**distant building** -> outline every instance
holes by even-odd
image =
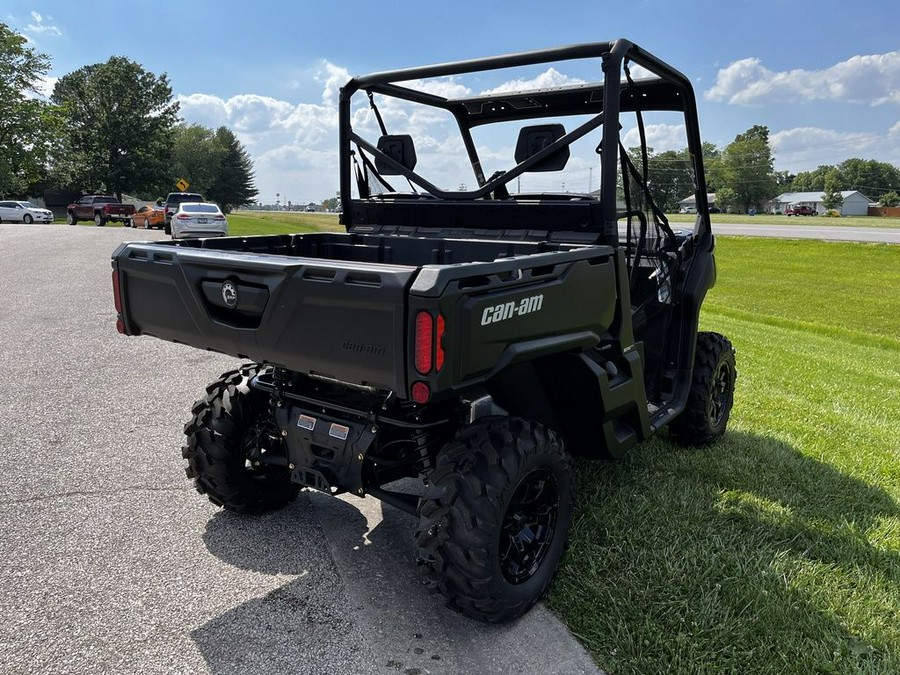
[[[683,209],[691,212],[696,213],[696,198],[693,194],[678,202],[679,211]],[[707,193],[708,206],[711,208],[717,208],[716,201],[717,193]]]
[[[824,192],[790,192],[779,195],[770,202],[772,209],[777,212],[783,212],[786,207],[792,204],[806,205],[815,208],[818,213],[823,213],[827,210],[823,204]],[[873,201],[858,191],[840,191],[843,201],[839,212],[843,216],[863,216],[868,215],[868,207]]]

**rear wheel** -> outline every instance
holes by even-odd
[[[78,220],[74,214],[75,213],[69,212],[67,214],[67,224],[69,225],[73,225],[77,224]]]
[[[171,225],[169,221],[166,221],[165,225],[164,226],[164,230],[165,234],[170,235],[172,234]]]
[[[709,332],[698,333],[691,387],[685,409],[669,426],[670,435],[680,444],[697,446],[711,444],[724,434],[731,411],[737,374],[735,363],[735,352],[729,340],[721,334]]]
[[[420,502],[417,565],[427,585],[441,593],[452,608],[471,618],[492,623],[510,621],[522,615],[541,599],[549,589],[566,546],[572,508],[572,490],[569,461],[559,436],[539,425],[518,418],[493,418],[482,420],[466,428],[440,452],[425,495]]]
[[[206,494],[211,502],[230,511],[254,514],[281,508],[296,498],[301,487],[291,482],[287,467],[258,463],[261,456],[287,452],[281,436],[271,419],[268,396],[250,388],[249,382],[260,370],[259,366],[252,364],[227,373],[207,388],[207,395],[193,406],[193,418],[184,426],[187,442],[182,451],[183,457],[188,461],[187,476],[193,479],[198,492]]]
[[[100,213],[96,213],[94,219],[95,225],[98,226],[105,226],[106,222],[106,220]]]

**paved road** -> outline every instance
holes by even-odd
[[[213,673],[229,675],[425,673],[598,673],[594,664],[554,616],[541,606],[513,625],[494,627],[477,624],[448,611],[419,585],[413,565],[412,518],[372,499],[345,501],[307,492],[287,510],[254,519],[221,512],[195,493],[185,478],[179,451],[182,425],[206,384],[236,365],[236,360],[148,338],[125,338],[114,331],[109,256],[120,240],[158,238],[160,233],[111,228],[1,225],[0,230],[0,570],[0,669],[4,673]]]
[[[860,242],[874,242],[900,244],[900,229],[838,226],[772,225],[756,225],[752,223],[744,224],[713,224],[713,232],[718,235],[737,235],[782,238],[794,238]],[[683,227],[679,224],[673,224],[674,228]]]

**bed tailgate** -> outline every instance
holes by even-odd
[[[151,243],[131,243],[120,246],[113,255],[113,273],[121,331],[130,335],[147,335],[252,360],[269,362],[295,371],[318,374],[348,382],[404,390],[407,290],[418,268],[410,266],[374,264],[162,246]]]

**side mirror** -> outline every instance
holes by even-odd
[[[515,161],[520,164],[563,137],[566,133],[563,124],[548,124],[523,127],[519,133],[515,154]],[[534,172],[560,171],[564,168],[570,156],[569,146],[566,146],[542,160],[528,170]]]

